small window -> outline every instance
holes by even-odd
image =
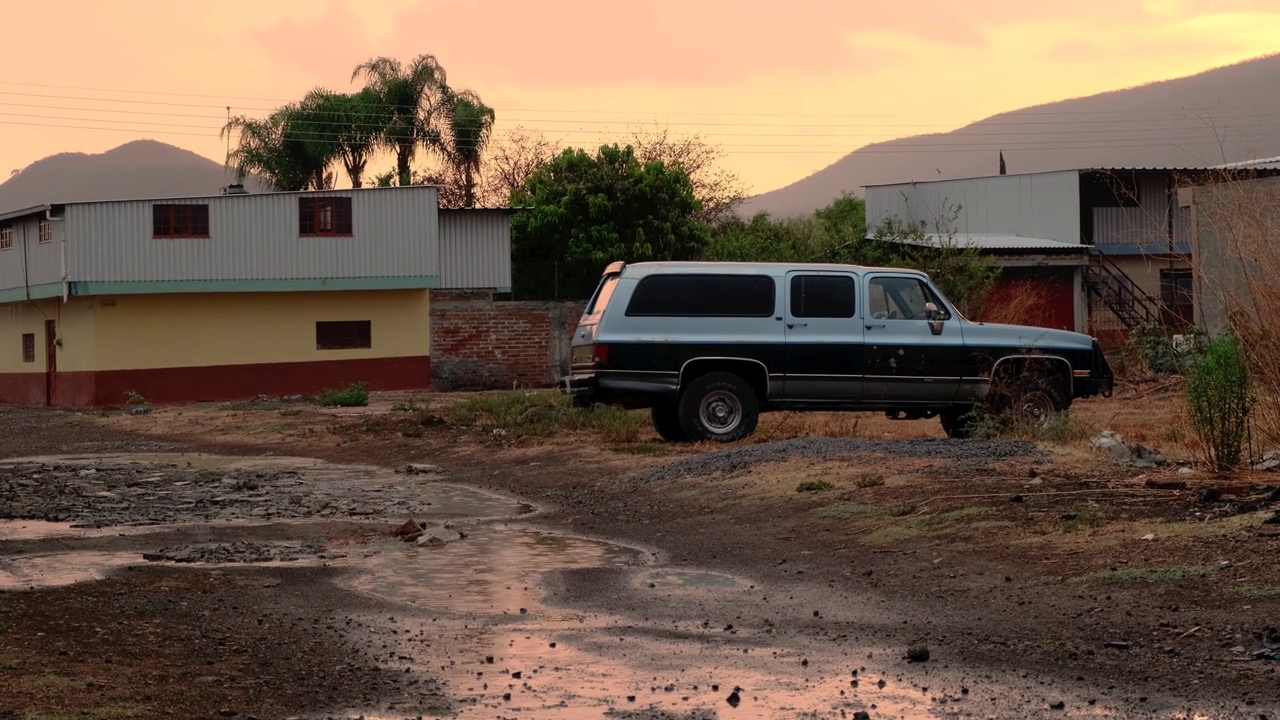
[[[47,244],[53,241],[52,221],[46,218],[39,220],[38,242],[41,244]]]
[[[209,238],[209,214],[207,205],[177,204],[155,204],[153,208],[153,238]]]
[[[0,251],[13,249],[13,230],[12,226],[0,226]]]
[[[357,349],[366,349],[371,348],[371,321],[320,321],[316,323],[316,350]]]
[[[24,363],[35,363],[35,335],[31,333],[22,334],[22,351]]]
[[[627,316],[676,317],[768,317],[773,315],[775,308],[775,286],[773,278],[759,275],[704,274],[700,275],[654,275],[643,278],[637,285],[626,311]]]
[[[950,316],[944,305],[927,285],[919,279],[904,277],[880,277],[870,280],[867,302],[872,319],[907,320],[927,320],[925,304],[933,301],[942,315],[937,319],[948,320]]]
[[[353,232],[351,197],[299,197],[299,235],[304,236],[351,236]]]
[[[810,276],[797,275],[792,277],[790,285],[790,307],[792,316],[798,318],[853,318],[855,314],[855,283],[851,276],[832,275],[828,276],[808,275]]]

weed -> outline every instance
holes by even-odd
[[[17,670],[20,666],[20,662],[6,658],[0,658],[0,670]]]
[[[1191,369],[1186,387],[1186,394],[1192,427],[1203,442],[1211,463],[1217,470],[1230,470],[1240,464],[1245,432],[1254,401],[1250,386],[1250,373],[1234,337],[1225,336],[1213,340]]]
[[[320,396],[318,401],[320,405],[327,407],[363,407],[368,405],[369,394],[366,383],[358,382],[346,386],[340,389],[326,389]]]
[[[1150,568],[1130,568],[1119,570],[1115,569],[1105,572],[1087,576],[1079,579],[1084,582],[1120,582],[1129,581],[1158,582],[1177,581],[1190,578],[1201,578],[1206,577],[1220,569],[1216,566],[1202,566],[1198,567]]]
[[[833,484],[825,480],[803,481],[796,487],[796,492],[801,493],[811,493],[829,490],[834,488]]]
[[[817,514],[823,517],[834,518],[840,518],[876,516],[883,513],[882,508],[872,505],[845,503],[839,503],[822,507],[817,510]]]
[[[1244,596],[1253,599],[1263,599],[1280,598],[1280,585],[1268,585],[1266,586],[1256,586],[1244,588],[1242,592]]]
[[[873,544],[885,544],[910,538],[920,534],[921,529],[915,526],[909,525],[883,527],[876,530],[866,537],[866,542]]]
[[[862,474],[856,479],[855,484],[857,488],[865,489],[882,486],[885,484],[884,476],[880,474]]]
[[[1065,519],[1063,527],[1064,531],[1069,532],[1075,532],[1084,529],[1091,529],[1099,527],[1104,524],[1105,520],[1101,513],[1094,511],[1086,511],[1082,512],[1070,513]]]
[[[980,506],[968,506],[923,517],[920,524],[927,526],[937,526],[946,525],[958,519],[986,514],[988,512],[988,508]],[[915,511],[915,506],[911,506],[911,510]]]
[[[292,417],[300,414],[301,410],[297,408],[281,408],[277,413],[282,417]]]
[[[1073,421],[1069,411],[1055,413],[1043,421],[1021,416],[1009,410],[993,413],[980,404],[971,411],[970,437],[983,440],[1004,439],[1028,440],[1061,443],[1081,439],[1087,436],[1086,432]]]
[[[506,392],[475,397],[453,405],[446,412],[453,424],[480,427],[518,436],[545,437],[561,432],[589,431],[597,433],[607,442],[615,444],[635,443],[648,423],[643,414],[611,406],[575,407],[569,398],[557,393],[535,392]]]

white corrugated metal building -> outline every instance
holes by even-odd
[[[0,342],[13,350],[0,353],[0,402],[81,406],[119,403],[131,391],[155,401],[212,400],[267,394],[311,393],[338,384],[363,381],[375,390],[429,386],[429,289],[509,290],[511,282],[509,210],[440,210],[434,186],[302,192],[245,193],[171,199],[55,203],[0,215]]]

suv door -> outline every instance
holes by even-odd
[[[786,274],[785,340],[785,375],[783,393],[787,400],[825,400],[838,401],[856,399],[862,393],[863,371],[863,325],[857,311],[858,277],[851,273],[824,271],[793,271]]]
[[[960,320],[922,279],[916,276],[872,272],[865,277],[865,376],[863,388],[864,399],[870,402],[901,402],[908,404],[953,401],[962,378],[963,342]],[[926,303],[934,303],[940,313],[932,324],[926,308]],[[942,329],[937,335],[932,331],[936,326]]]

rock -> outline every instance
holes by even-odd
[[[224,708],[219,710],[219,715],[223,717],[235,717],[238,713],[231,709]]]
[[[1152,489],[1167,490],[1185,490],[1187,487],[1187,482],[1180,480],[1171,480],[1167,479],[1163,480],[1152,478],[1145,481],[1145,486]]]
[[[1100,433],[1091,439],[1091,443],[1094,448],[1101,449],[1106,449],[1118,445],[1123,445],[1123,440],[1119,434],[1110,430],[1104,430]]]
[[[1253,470],[1266,471],[1274,470],[1280,466],[1280,451],[1274,450],[1265,453],[1258,462],[1253,465]]]
[[[410,518],[392,533],[393,536],[408,542],[415,540],[423,533],[423,529],[414,519]]]
[[[1186,466],[1178,467],[1177,474],[1183,476],[1188,476],[1193,475],[1197,472],[1193,468]]]
[[[871,720],[870,714],[866,711],[856,711],[852,716],[853,720]]]
[[[1104,643],[1104,647],[1121,650],[1128,650],[1130,646],[1130,643],[1123,641],[1107,641]]]
[[[927,646],[913,646],[907,650],[906,658],[911,662],[927,662],[930,658],[930,652]]]
[[[400,474],[407,474],[411,475],[422,474],[440,474],[444,471],[438,466],[430,464],[414,464],[410,463],[399,467],[396,472]]]
[[[1065,702],[1061,700],[1055,701],[1057,702],[1050,703],[1049,708],[1056,710],[1061,710],[1065,709]]]
[[[732,707],[736,707],[741,703],[740,692],[741,688],[735,687],[728,697],[726,698],[726,702]]]

